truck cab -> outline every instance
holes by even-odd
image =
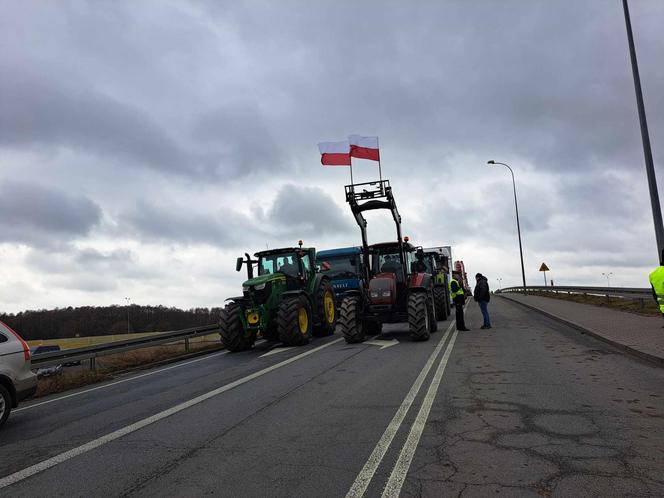
[[[319,251],[316,257],[316,264],[331,281],[337,301],[340,302],[346,292],[359,289],[362,276],[361,266],[362,262],[361,247],[346,247]]]

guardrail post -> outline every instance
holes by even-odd
[[[90,370],[92,371],[96,371],[96,359],[95,357],[91,357],[90,360]]]
[[[186,352],[190,352],[190,340],[189,338],[185,338],[185,350]]]

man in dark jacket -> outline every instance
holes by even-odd
[[[473,295],[475,300],[479,305],[484,319],[484,323],[481,329],[490,329],[491,327],[490,319],[488,311],[488,306],[490,299],[490,292],[487,278],[480,273],[476,273],[476,284]]]

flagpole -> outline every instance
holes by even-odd
[[[351,185],[354,185],[353,180],[352,163],[352,155],[349,155],[350,161],[350,171]]]
[[[380,183],[381,193],[383,193],[382,174],[380,158],[380,154],[379,137],[376,137],[376,139],[378,147],[379,155],[378,157],[379,174]]]

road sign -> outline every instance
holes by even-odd
[[[539,270],[540,272],[544,271],[542,272],[550,271],[550,270],[546,264],[546,263],[543,262],[540,267]]]

